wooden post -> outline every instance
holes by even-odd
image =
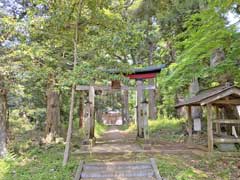
[[[188,123],[187,124],[187,129],[189,137],[188,139],[188,143],[191,143],[192,141],[192,131],[193,127],[192,114],[192,110],[191,106],[186,106],[187,116]]]
[[[85,138],[86,143],[88,143],[90,138],[90,102],[86,102],[85,104],[84,111],[84,128],[85,136],[86,140]]]
[[[191,138],[192,134],[193,125],[192,116],[192,110],[191,106],[187,106],[186,109],[187,107],[187,112],[188,126],[188,134]]]
[[[74,107],[75,89],[76,88],[75,83],[72,85],[71,96],[70,110],[69,115],[69,121],[67,135],[66,141],[64,154],[63,161],[63,165],[64,167],[67,163],[69,158],[70,151],[70,147],[71,139],[73,128],[73,119]],[[77,48],[78,38],[79,24],[79,20],[81,16],[81,11],[83,6],[82,5],[83,0],[81,0],[79,1],[78,10],[78,16],[76,20],[75,27],[74,40],[73,42],[74,46],[73,63],[73,70],[75,70],[77,63]]]
[[[95,101],[94,103],[95,97],[95,93],[94,86],[90,86],[89,91],[89,96],[90,110],[89,123],[90,127],[89,138],[92,139],[94,138],[95,121],[94,114],[94,107]]]
[[[216,118],[216,119],[220,119],[219,109],[218,106],[215,106]],[[219,134],[221,133],[220,124],[221,123],[216,123],[216,133]]]
[[[211,152],[213,151],[213,130],[212,126],[213,128],[212,117],[212,106],[211,104],[207,104],[207,124],[208,140],[208,151]]]
[[[123,90],[123,108],[122,106],[123,110],[121,111],[123,111],[122,115],[123,119],[123,123],[129,123],[129,97],[128,90]]]
[[[141,112],[142,110],[141,114],[143,117],[142,116],[143,120],[143,126],[144,132],[143,130],[144,134],[144,139],[147,140],[149,139],[148,123],[148,115],[147,111],[148,107],[148,103],[145,101],[141,103]]]
[[[137,79],[137,136],[143,138],[144,134],[143,129],[143,120],[141,114],[141,110],[140,105],[141,107],[141,103],[143,100],[143,80],[141,79]]]
[[[82,93],[81,91],[79,102],[79,128],[82,128],[83,126],[84,111],[83,107],[84,103],[83,91]]]

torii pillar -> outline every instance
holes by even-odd
[[[144,99],[143,84],[143,79],[138,79],[136,80],[137,98],[137,119],[136,117],[137,121],[137,136],[141,138],[144,138],[144,126],[142,112],[141,103],[142,103]]]

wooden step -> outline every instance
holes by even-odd
[[[113,169],[105,171],[83,171],[81,175],[82,178],[112,178],[119,177],[117,178],[124,177],[153,177],[154,175],[154,171],[152,169],[132,170],[133,169],[126,170],[116,171]]]
[[[156,163],[155,163],[154,159],[150,159],[150,161],[146,162],[100,162],[88,163],[80,162],[79,167],[78,169],[74,180],[127,180],[162,180],[157,169]]]
[[[126,178],[122,177],[120,178],[83,178],[80,180],[157,180],[153,177],[128,177]]]
[[[131,165],[121,166],[103,166],[105,165],[101,166],[91,166],[87,165],[83,167],[83,171],[107,171],[111,170],[115,169],[113,170],[117,170],[119,171],[128,169],[135,170],[150,169],[152,169],[151,165],[137,165],[129,166]]]
[[[114,163],[105,163],[85,164],[83,168],[83,170],[97,170],[102,171],[107,170],[111,169],[110,170],[114,169],[115,170],[119,170],[130,169],[135,170],[139,169],[137,170],[146,169],[151,169],[152,167],[153,166],[149,163],[128,163],[116,162]]]

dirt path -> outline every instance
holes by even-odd
[[[136,140],[136,132],[130,133],[123,130],[121,130],[119,126],[110,126],[108,130],[99,138],[97,138],[96,144],[92,147],[87,146],[83,146],[80,148],[80,152],[84,154],[92,153],[101,154],[115,154],[138,153],[150,153],[173,154],[189,154],[201,155],[206,153],[206,151],[202,148],[195,145],[191,145],[182,143],[172,143],[167,141],[163,141],[159,142],[156,145],[155,143],[149,146],[150,145],[145,145],[142,141],[140,144],[140,142]]]
[[[110,140],[122,140],[131,139],[135,138],[136,135],[133,133],[128,133],[122,130],[120,130],[118,126],[111,126],[102,136],[100,139],[107,141]]]

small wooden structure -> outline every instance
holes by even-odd
[[[222,127],[227,124],[233,127],[238,126],[240,123],[239,114],[237,119],[225,119],[225,117],[223,109],[229,106],[236,106],[240,105],[240,88],[226,84],[225,86],[220,86],[203,91],[201,91],[195,96],[191,98],[186,100],[183,102],[176,105],[176,108],[179,108],[185,106],[187,110],[188,118],[188,133],[190,137],[192,136],[193,126],[193,122],[191,114],[191,106],[200,106],[206,110],[207,114],[207,124],[208,144],[208,149],[210,152],[213,151],[214,144],[221,143],[240,143],[240,138],[236,136],[224,136],[221,131]]]

